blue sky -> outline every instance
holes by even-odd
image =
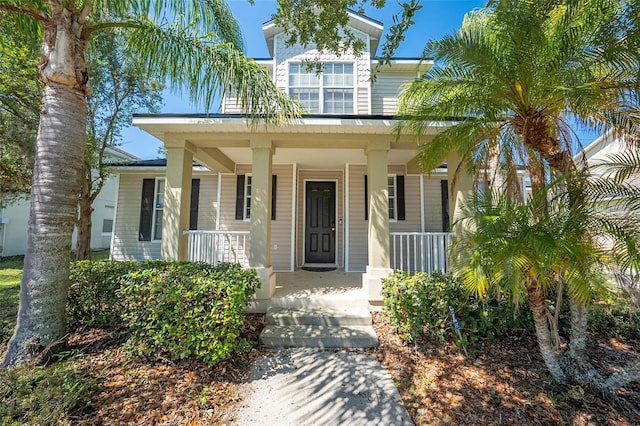
[[[423,9],[419,11],[415,19],[415,25],[407,32],[405,40],[397,51],[395,56],[402,57],[419,57],[427,41],[454,32],[460,27],[464,15],[472,9],[484,6],[485,1],[451,0],[422,0]],[[229,5],[240,24],[244,33],[247,57],[264,58],[269,56],[267,48],[261,28],[263,23],[269,20],[276,9],[276,1],[268,0],[255,0],[254,5],[250,5],[247,0],[228,0]],[[121,148],[144,159],[156,158],[161,141],[134,127],[130,127],[124,131]],[[164,105],[160,111],[164,113],[198,113],[205,112],[201,106],[191,104],[186,96],[182,97],[166,91],[164,97]],[[386,28],[391,26],[392,16],[401,10],[397,0],[387,0],[387,4],[382,10],[370,7],[365,10],[368,16],[384,23]]]

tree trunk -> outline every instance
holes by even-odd
[[[631,382],[634,381],[640,380],[640,361],[630,363],[621,370],[615,373],[608,378],[604,384],[604,390],[610,393],[614,393],[622,387]]]
[[[54,352],[59,346],[64,346],[66,333],[65,310],[69,281],[69,268],[72,231],[76,220],[78,196],[81,182],[81,174],[85,143],[87,77],[85,57],[87,35],[82,28],[81,16],[86,16],[87,10],[80,11],[64,9],[61,0],[50,0],[51,20],[43,25],[43,57],[39,66],[41,78],[45,84],[43,103],[37,137],[27,244],[21,288],[17,324],[2,363],[2,367],[12,366],[38,358],[44,352]]]
[[[549,371],[554,379],[558,383],[565,383],[567,378],[560,364],[558,355],[556,355],[552,337],[547,323],[546,306],[546,302],[544,294],[541,290],[535,288],[535,284],[531,283],[528,289],[528,299],[534,322],[538,342],[542,357]]]
[[[92,206],[93,199],[91,195],[91,172],[90,165],[84,164],[82,181],[83,179],[79,203],[79,217],[76,224],[77,230],[77,234],[75,258],[76,261],[83,260],[91,260],[91,254],[92,220],[92,214],[94,210]]]
[[[571,316],[571,330],[569,348],[570,355],[581,360],[585,359],[585,352],[588,321],[587,309],[585,305],[576,301],[569,297]]]

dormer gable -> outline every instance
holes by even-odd
[[[374,56],[379,44],[384,28],[383,23],[348,9],[349,19],[347,26],[350,29],[366,35],[369,41],[369,47],[368,51],[370,56]],[[284,33],[283,29],[277,26],[273,20],[269,20],[263,24],[262,29],[269,52],[272,57],[275,57],[275,37]]]

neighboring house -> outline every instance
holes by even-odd
[[[395,139],[395,116],[400,85],[425,73],[433,63],[404,57],[380,67],[373,85],[369,78],[377,62],[373,60],[383,29],[381,22],[351,13],[349,26],[369,47],[360,55],[349,54],[339,57],[285,44],[286,36],[270,21],[262,27],[272,59],[257,60],[272,74],[277,86],[298,100],[310,113],[284,127],[249,126],[233,96],[224,98],[222,113],[205,115],[143,114],[134,116],[134,124],[164,142],[168,160],[138,161],[119,167],[119,189],[111,255],[116,260],[158,258],[216,261],[229,259],[256,268],[262,283],[258,298],[269,299],[275,292],[276,272],[290,272],[302,266],[330,266],[363,273],[363,283],[370,300],[381,300],[381,280],[395,268],[414,270],[445,269],[450,207],[458,197],[449,197],[449,173],[458,167],[453,155],[448,163],[454,167],[436,169],[427,177],[416,167],[417,139],[408,135]],[[306,68],[302,61],[319,58],[325,64],[322,75]],[[435,123],[427,139],[454,123]]]
[[[30,209],[30,200],[28,196],[11,204],[0,210],[0,256],[22,255],[26,254],[27,242],[28,224]],[[117,181],[115,176],[110,176],[105,182],[103,188],[93,204],[92,224],[91,249],[106,249],[110,247],[115,209],[115,202],[117,190]],[[106,158],[108,162],[118,162],[139,160],[139,158],[116,147],[109,147],[106,151]],[[75,249],[77,232],[74,228],[72,249]]]
[[[596,176],[610,176],[612,172],[612,168],[607,166],[607,163],[614,161],[617,154],[623,154],[631,148],[629,142],[626,141],[624,136],[614,135],[613,131],[608,131],[596,139],[584,148],[584,152],[575,156],[574,160],[577,164],[582,165],[586,163],[590,168],[590,172]],[[633,175],[627,178],[625,182],[640,187],[640,176]],[[609,202],[615,209],[615,199],[613,203]]]

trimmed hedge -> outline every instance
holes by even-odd
[[[126,346],[135,354],[150,355],[157,353],[167,354],[174,360],[192,356],[212,365],[232,354],[240,342],[239,336],[244,327],[244,311],[248,302],[260,284],[254,270],[246,270],[235,264],[222,264],[215,267],[204,264],[165,261],[123,262],[105,261],[97,262],[84,261],[73,263],[71,269],[71,284],[67,314],[71,327],[106,327],[125,326],[129,331],[129,339]]]
[[[400,270],[383,280],[384,306],[391,322],[404,340],[412,341],[419,337],[425,337],[429,334],[435,335],[440,341],[450,339],[473,350],[481,339],[494,339],[502,335],[517,333],[533,329],[533,323],[528,309],[517,310],[510,302],[493,299],[481,300],[469,295],[460,280],[436,271],[432,274],[422,273],[408,274]],[[449,306],[454,308],[457,319],[461,328],[462,340],[457,336]]]

